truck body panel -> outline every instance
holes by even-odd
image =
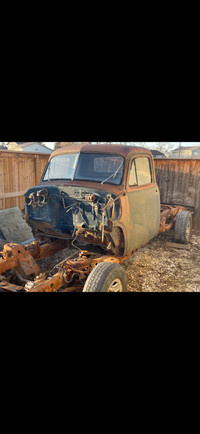
[[[36,235],[48,235],[66,237],[77,237],[91,242],[92,236],[95,243],[103,246],[118,254],[125,255],[152,239],[158,233],[160,210],[159,193],[155,178],[153,159],[150,152],[142,148],[117,145],[108,146],[102,145],[75,145],[55,151],[51,156],[42,176],[40,185],[28,190],[25,195],[26,201],[26,218]],[[151,182],[147,185],[129,186],[129,175],[132,161],[141,156],[143,161],[148,159],[151,170]],[[70,179],[64,179],[65,173],[65,164],[70,166]],[[82,159],[84,164],[78,162]],[[93,171],[96,164],[96,172]],[[60,180],[55,178],[60,176]],[[94,178],[90,182],[90,177]]]

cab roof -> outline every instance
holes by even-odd
[[[105,144],[93,144],[75,143],[77,144],[72,144],[60,147],[51,154],[50,159],[55,156],[58,155],[69,153],[80,153],[78,152],[87,153],[105,153],[118,154],[124,156],[125,158],[129,156],[131,154],[135,152],[143,153],[147,153],[151,155],[151,152],[147,149],[142,147],[125,145],[119,144],[111,144],[109,143]]]

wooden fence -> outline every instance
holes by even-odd
[[[2,151],[1,149],[0,154],[0,209],[5,209],[17,206],[21,209],[24,207],[24,195],[27,190],[33,186],[38,184],[39,182],[46,163],[49,157],[49,154],[33,153],[26,152],[8,151]]]
[[[193,229],[200,229],[200,159],[155,159],[156,176],[158,185],[160,190],[161,200],[162,203],[170,203],[187,205],[196,207],[196,213],[193,218]]]
[[[156,176],[161,196],[161,202],[166,203],[173,203],[189,205],[196,207],[196,214],[193,220],[193,227],[200,230],[200,159],[155,159]],[[42,173],[49,158],[49,154],[37,154],[13,151],[0,151],[0,209],[5,209],[17,206],[21,209],[24,207],[24,193],[33,186],[39,184]]]

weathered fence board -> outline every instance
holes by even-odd
[[[0,209],[5,209],[18,206],[22,210],[24,206],[24,193],[31,187],[38,184],[39,182],[46,163],[49,157],[49,154],[41,154],[29,153],[13,151],[0,151]]]
[[[187,205],[196,207],[196,213],[193,219],[193,227],[196,229],[200,229],[200,159],[155,159],[155,165],[157,182],[160,190],[161,200],[162,203],[171,203]]]

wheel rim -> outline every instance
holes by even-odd
[[[120,279],[115,279],[110,285],[108,289],[108,292],[123,292],[123,288],[122,283]]]

